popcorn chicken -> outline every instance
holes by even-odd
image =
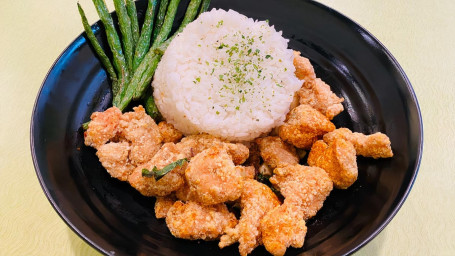
[[[228,153],[232,158],[235,164],[238,165],[246,161],[249,155],[249,151],[247,147],[239,143],[233,144],[220,139],[208,134],[200,134],[198,135],[191,135],[184,138],[178,144],[177,142],[177,146],[181,152],[185,155],[186,158],[190,159],[199,153],[205,150],[214,146],[221,146],[225,147]]]
[[[184,179],[183,172],[187,165],[178,166],[157,181],[156,181],[154,177],[142,177],[142,169],[147,169],[151,171],[155,166],[159,169],[161,169],[167,165],[184,158],[174,143],[165,143],[150,161],[142,165],[138,166],[128,178],[129,184],[145,196],[165,196],[177,190],[184,185]]]
[[[324,141],[320,140],[314,143],[308,157],[308,165],[319,167],[325,170],[328,174],[333,182],[335,187],[341,189],[345,189],[352,185],[357,179],[358,174],[356,158],[356,152],[353,145],[344,139],[336,138],[333,142],[327,145]]]
[[[333,186],[332,182],[326,171],[320,168],[300,165],[289,165],[282,168],[276,168],[274,171],[274,176],[270,177],[270,182],[279,189],[281,193],[285,198],[285,202],[291,202],[300,207],[302,213],[303,219],[307,220],[315,215],[323,205],[323,203],[332,190]]]
[[[134,112],[124,113],[120,120],[121,136],[131,142],[131,146],[130,159],[132,163],[138,165],[149,161],[160,148],[162,139],[158,127],[152,118],[146,114],[144,108],[141,106],[133,108]]]
[[[173,196],[167,196],[163,197],[157,197],[156,200],[154,208],[155,212],[155,215],[157,219],[164,218],[166,217],[169,210],[173,205],[176,201],[175,197]]]
[[[296,75],[298,79],[308,81],[312,81],[310,80],[316,79],[316,75],[314,71],[314,69],[310,62],[307,58],[300,56],[300,52],[296,51],[294,51],[294,58],[293,63],[296,69],[295,71],[295,75]]]
[[[239,165],[243,163],[248,159],[249,155],[249,149],[244,145],[240,143],[224,143],[223,145],[226,149],[227,153],[231,156],[234,163],[234,164]]]
[[[280,256],[284,255],[288,247],[291,246],[295,248],[300,248],[303,246],[307,229],[300,207],[291,203],[286,203],[285,203],[266,213],[266,214],[261,221],[261,226],[262,242],[268,252],[276,256]]]
[[[100,146],[96,154],[98,157],[102,165],[113,178],[116,178],[122,181],[127,181],[128,177],[132,172],[134,170],[135,166],[130,163],[128,157],[130,149],[130,146],[128,142],[123,142],[117,143],[111,142]]]
[[[239,243],[239,251],[242,256],[244,256],[252,252],[261,242],[260,221],[265,214],[280,204],[279,200],[269,187],[253,179],[246,179],[240,200],[241,209],[241,216],[239,222],[235,227],[236,228],[227,229],[226,234],[220,238],[219,247],[223,248],[232,244],[238,241]]]
[[[310,106],[306,105],[301,105],[291,110],[289,114],[288,113],[287,119],[283,125],[279,127],[279,136],[285,141],[299,148],[310,149],[312,144],[321,136],[328,132],[335,130],[335,125],[328,120],[328,118]]]
[[[299,96],[299,104],[306,104],[312,107],[320,112],[324,115],[330,120],[334,119],[333,118],[344,110],[342,103],[344,99],[337,96],[332,92],[330,86],[328,85],[320,79],[318,78],[305,82],[301,89],[297,92]]]
[[[97,148],[106,143],[115,137],[120,130],[119,123],[122,113],[117,107],[112,107],[103,112],[96,112],[92,113],[90,122],[87,129],[84,134],[84,139],[85,145]]]
[[[185,171],[185,176],[191,192],[194,193],[196,201],[206,205],[216,204],[235,200],[240,197],[243,185],[243,178],[239,169],[236,168],[229,154],[228,154],[223,146],[214,146],[194,156]]]
[[[265,163],[272,168],[282,167],[288,165],[299,164],[299,159],[297,155],[296,151],[294,147],[284,142],[278,137],[269,136],[267,137],[255,139],[259,147],[260,153]]]
[[[299,165],[289,165],[282,168],[277,168],[273,171],[275,175],[269,180],[273,185],[279,188],[285,199],[283,204],[266,213],[261,222],[262,241],[267,251],[274,255],[284,255],[288,246],[298,248],[302,248],[307,229],[305,224],[305,220],[315,215],[322,206],[324,201],[333,188],[332,182],[326,172],[319,168],[310,167]]]
[[[211,206],[203,205],[191,201],[186,203],[180,201],[176,201],[167,213],[166,223],[173,236],[180,238],[194,240],[200,239],[205,240],[214,240],[218,238],[229,228],[233,228],[238,222],[234,214],[229,212],[226,205],[222,204],[210,205]]]
[[[175,129],[173,125],[164,121],[163,121],[158,124],[158,128],[161,136],[164,143],[171,142],[176,143],[180,141],[183,136],[183,135],[179,130]]]
[[[391,148],[391,144],[390,140],[387,135],[379,132],[371,135],[365,135],[361,133],[353,132],[346,128],[339,128],[329,133],[325,134],[323,138],[326,143],[331,144],[335,139],[340,138],[346,140],[352,143],[355,149],[357,155],[360,155],[365,157],[382,158],[386,158],[393,157],[393,153]]]

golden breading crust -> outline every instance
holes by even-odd
[[[186,158],[190,159],[198,154],[203,151],[211,147],[218,145],[222,145],[224,141],[218,138],[211,135],[205,134],[201,134],[197,135],[191,135],[183,138],[180,142],[176,144],[179,149],[179,150]]]
[[[295,74],[296,75],[298,79],[308,81],[315,79],[316,79],[316,75],[315,74],[314,69],[310,62],[307,58],[300,56],[300,52],[296,51],[294,51],[294,59],[293,63],[296,69]]]
[[[287,165],[293,165],[299,163],[299,159],[297,155],[296,151],[294,147],[282,141],[280,137],[269,136],[268,137],[260,138],[256,139],[256,141],[259,146],[260,154],[266,164],[272,168],[283,167]]]
[[[190,188],[186,182],[185,183],[185,184],[177,190],[176,189],[175,196],[176,196],[178,200],[186,202],[189,201],[196,201],[196,197],[195,192],[191,191]]]
[[[178,200],[185,201],[197,201],[197,196],[195,191],[190,190],[190,188],[186,182],[184,185],[175,192],[175,194]],[[236,169],[240,172],[241,176],[245,179],[252,179],[256,176],[256,171],[254,167],[250,166],[235,166]]]
[[[164,121],[163,121],[158,124],[158,128],[161,135],[162,139],[164,143],[171,142],[176,143],[180,141],[183,136],[183,135],[179,130],[175,129],[173,125]]]
[[[261,228],[262,242],[268,252],[276,256],[281,256],[285,254],[287,248],[290,246],[297,248],[302,248],[307,230],[300,206],[290,203],[285,203],[266,213],[266,214],[261,221]]]
[[[281,193],[285,198],[285,202],[291,202],[300,207],[302,212],[302,215],[305,220],[313,217],[322,206],[327,196],[329,195],[333,188],[332,182],[328,174],[321,168],[298,165],[290,165],[283,168],[276,168],[274,171],[274,176],[270,177],[270,182],[275,186],[279,188]]]
[[[320,140],[314,143],[308,157],[308,165],[319,167],[325,170],[328,174],[333,182],[335,187],[341,189],[345,189],[352,185],[357,179],[358,173],[356,159],[356,152],[353,145],[349,142],[343,139],[337,138],[331,144],[327,145],[324,141]]]
[[[103,166],[113,178],[116,178],[122,181],[126,181],[134,169],[136,167],[129,162],[128,155],[130,150],[130,146],[128,142],[122,142],[118,143],[110,142],[99,147],[96,155],[98,156],[99,160]]]
[[[190,159],[195,156],[199,153],[205,150],[214,146],[222,146],[226,147],[227,152],[232,158],[235,164],[237,165],[241,164],[246,161],[249,155],[249,151],[247,147],[242,144],[238,143],[235,144],[227,142],[211,135],[205,134],[201,134],[197,135],[191,135],[183,138],[180,142],[176,144],[182,154],[184,154],[186,158]]]
[[[249,155],[249,149],[244,145],[240,143],[225,143],[223,144],[226,149],[227,153],[231,156],[233,161],[235,165],[239,165],[243,163],[248,159]]]
[[[321,136],[328,132],[335,130],[335,125],[328,120],[328,118],[310,106],[306,105],[300,105],[289,112],[287,119],[283,125],[279,127],[279,136],[285,141],[299,148],[310,149],[312,144]]]
[[[254,179],[256,175],[256,171],[254,167],[252,166],[241,166],[242,165],[234,167],[239,170],[242,177],[246,179]]]
[[[184,158],[182,154],[180,154],[175,144],[171,143],[165,143],[150,161],[142,165],[138,166],[128,178],[129,183],[144,196],[165,196],[177,190],[184,185],[183,170],[187,167],[187,163],[182,166],[178,166],[168,173],[162,178],[156,182],[154,177],[142,177],[142,169],[152,170],[155,165],[159,169],[160,169],[171,163],[183,158]]]
[[[154,208],[155,212],[155,215],[157,219],[164,218],[166,217],[169,210],[173,205],[176,201],[175,197],[173,196],[167,196],[163,197],[157,197],[156,200]]]
[[[143,106],[133,107],[134,111],[123,114],[120,121],[121,132],[121,136],[130,141],[132,146],[130,154],[130,159],[132,163],[138,165],[149,161],[160,148],[162,139],[158,127],[152,118],[146,114]]]
[[[117,107],[112,107],[103,112],[94,112],[91,116],[91,120],[88,126],[87,130],[84,134],[84,139],[85,145],[97,148],[106,143],[110,140],[116,136],[119,131],[119,123],[122,113]]]
[[[184,203],[180,201],[176,201],[167,213],[166,223],[172,235],[178,238],[194,240],[198,239],[207,240],[214,240],[220,237],[228,228],[232,228],[237,224],[237,220],[234,214],[229,212],[227,208],[224,204],[220,204],[207,206],[201,205],[195,202],[191,202]]]
[[[299,165],[289,165],[282,168],[276,168],[274,171],[274,176],[270,178],[270,182],[275,186],[279,188],[281,193],[285,198],[284,203],[270,211],[264,216],[261,222],[262,241],[267,251],[274,255],[284,255],[288,246],[299,248],[303,246],[306,231],[305,220],[314,216],[323,205],[324,201],[333,188],[332,182],[326,172],[320,168],[310,167]]]
[[[325,83],[321,79],[317,78],[310,81],[306,81],[300,90],[297,92],[299,96],[299,103],[309,105],[319,111],[324,115],[330,120],[334,119],[333,118],[344,110],[342,103],[345,100],[336,96],[331,90],[330,86]]]
[[[245,256],[253,251],[261,242],[260,221],[265,214],[281,204],[279,200],[269,187],[253,179],[246,179],[245,182],[240,201],[241,207],[241,216],[239,222],[235,228],[227,230],[225,235],[220,238],[219,248],[223,248],[232,244],[238,241],[239,243],[239,249],[240,255]]]
[[[387,135],[379,132],[371,135],[365,135],[361,133],[353,132],[346,128],[339,128],[329,133],[325,134],[323,138],[326,143],[330,144],[337,138],[341,138],[348,141],[352,143],[355,149],[357,155],[360,155],[365,157],[382,158],[386,158],[393,157],[393,153],[391,148],[391,144],[390,140]]]
[[[205,150],[193,157],[185,171],[185,177],[190,189],[195,195],[195,200],[203,204],[208,205],[222,203],[228,201],[233,201],[240,197],[243,185],[243,178],[239,169],[235,167],[232,159],[223,146],[215,146]]]

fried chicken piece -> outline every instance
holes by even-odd
[[[207,206],[190,201],[186,203],[180,201],[176,201],[167,213],[166,223],[172,235],[178,238],[194,240],[200,239],[205,240],[214,240],[220,237],[228,228],[232,228],[237,224],[237,220],[234,214],[229,212],[225,204],[219,204]]]
[[[191,135],[183,138],[177,145],[186,158],[190,159],[199,153],[205,150],[214,146],[222,146],[226,147],[228,153],[232,158],[235,164],[237,165],[241,164],[246,161],[249,155],[249,151],[247,147],[242,144],[238,143],[234,144],[225,141],[208,134],[200,134],[198,135]]]
[[[188,185],[185,183],[182,187],[177,190],[175,194],[178,199],[182,201],[197,201],[197,196],[195,191],[191,191]],[[256,171],[254,167],[252,166],[236,166],[235,168],[240,172],[241,176],[245,179],[252,179],[256,176]]]
[[[290,105],[289,109],[290,111],[300,105],[298,91],[294,93],[293,99]],[[276,132],[276,131],[275,127],[273,130],[272,128],[272,132],[268,135],[272,135],[273,136],[277,134],[272,134]]]
[[[116,136],[119,131],[119,123],[122,113],[117,107],[112,107],[103,112],[96,112],[92,113],[90,122],[87,129],[84,134],[84,139],[85,145],[93,147],[98,149],[102,145],[106,143],[110,140]]]
[[[306,220],[314,216],[323,205],[323,203],[332,190],[333,186],[332,182],[326,171],[320,168],[300,165],[291,165],[281,168],[276,168],[274,171],[274,176],[270,177],[270,181],[274,186],[278,187],[281,193],[285,198],[285,202],[291,202],[300,207],[302,212],[302,216]]]
[[[337,138],[332,142],[328,146],[324,141],[320,140],[314,143],[308,157],[308,165],[319,167],[326,171],[332,180],[335,187],[341,189],[345,189],[352,185],[357,179],[358,174],[356,158],[356,152],[354,146],[349,142],[343,139]]]
[[[163,121],[158,124],[158,128],[161,135],[162,139],[164,143],[171,142],[175,143],[179,142],[183,135],[179,130],[175,129],[173,125],[164,121]]]
[[[171,196],[167,196],[163,197],[157,197],[156,200],[154,209],[155,211],[155,215],[157,219],[164,218],[166,217],[169,210],[173,205],[176,201],[175,197]]]
[[[282,168],[276,168],[274,171],[274,176],[270,178],[270,182],[275,186],[279,188],[281,193],[285,198],[284,203],[270,211],[264,216],[261,222],[262,241],[267,251],[274,255],[283,255],[289,246],[299,248],[303,246],[306,231],[305,220],[313,217],[322,206],[325,199],[329,195],[333,188],[332,182],[326,172],[320,168],[310,167],[299,165],[289,165]]]
[[[300,105],[289,112],[287,119],[283,125],[279,127],[279,136],[285,141],[299,148],[310,149],[312,144],[321,136],[328,132],[335,130],[335,125],[328,120],[328,118],[310,106],[306,105]]]
[[[259,147],[261,157],[263,158],[264,162],[272,168],[282,167],[288,165],[299,164],[299,159],[293,146],[286,143],[281,140],[281,138],[272,136],[267,137],[255,139]]]
[[[303,216],[303,214],[299,207],[291,203],[286,203],[285,203],[266,213],[262,219],[260,228],[262,237],[262,242],[267,251],[273,255],[277,256],[281,256],[285,254],[286,250],[289,246],[296,248],[300,248],[303,246],[305,237],[307,230]]]
[[[186,180],[191,192],[195,193],[195,200],[205,205],[209,205],[221,203],[228,201],[233,201],[240,197],[243,185],[243,178],[239,169],[235,167],[231,157],[223,146],[215,146],[205,150],[193,157],[185,171]]]
[[[167,165],[184,158],[174,143],[165,143],[159,150],[150,161],[142,165],[138,166],[128,178],[129,183],[144,196],[165,196],[177,190],[184,185],[184,179],[183,172],[187,165],[186,163],[182,166],[178,166],[157,181],[156,181],[154,177],[142,177],[142,169],[147,169],[151,171],[155,166],[159,169],[161,169]]]
[[[98,156],[99,160],[103,166],[112,177],[118,179],[122,181],[127,181],[128,177],[132,172],[134,170],[135,166],[130,163],[128,157],[130,149],[130,146],[128,142],[123,142],[117,143],[111,142],[100,146],[96,154]]]
[[[300,56],[300,52],[296,51],[294,51],[294,58],[293,63],[296,69],[295,74],[296,75],[298,79],[308,81],[310,81],[317,78],[315,74],[314,69],[310,62],[307,58]]]
[[[178,199],[182,201],[197,201],[197,198],[196,191],[191,191],[188,185],[188,184],[185,183],[182,187],[177,190],[175,194]],[[248,178],[252,179],[256,176],[256,171],[254,167],[252,166],[235,166],[235,168],[239,171],[241,175],[244,179],[248,179]]]
[[[276,196],[269,187],[253,179],[246,179],[245,182],[240,201],[241,209],[241,216],[238,224],[233,228],[227,230],[225,235],[220,238],[219,247],[223,248],[232,244],[238,241],[239,243],[239,249],[240,255],[245,256],[253,251],[261,242],[260,222],[263,216],[268,212],[280,205],[280,202]]]
[[[123,114],[120,121],[121,135],[126,139],[131,142],[131,146],[130,159],[132,163],[138,165],[149,161],[160,148],[162,139],[158,127],[152,118],[146,114],[143,106],[133,107],[134,112],[130,112]]]
[[[205,134],[199,134],[197,135],[191,135],[183,138],[180,142],[176,144],[180,151],[186,158],[190,159],[198,154],[203,151],[211,147],[219,145],[222,145],[224,141],[218,138],[211,135]]]
[[[320,112],[324,115],[330,120],[334,119],[333,118],[344,110],[343,105],[341,104],[344,100],[343,98],[337,97],[337,95],[332,92],[330,86],[325,83],[321,79],[317,78],[305,82],[301,89],[297,92],[299,96],[299,104],[306,104],[312,107]]]
[[[361,133],[353,132],[346,128],[339,128],[329,133],[325,134],[323,138],[326,143],[331,144],[335,139],[340,138],[348,141],[352,143],[355,149],[357,155],[360,155],[365,157],[382,158],[386,158],[393,157],[393,153],[391,148],[391,144],[390,140],[387,135],[379,132],[371,135],[365,135]]]
[[[239,165],[243,163],[248,159],[249,155],[249,149],[244,145],[240,143],[225,143],[223,144],[226,149],[227,153],[231,156],[234,163],[234,164]]]

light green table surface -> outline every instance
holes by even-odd
[[[359,251],[355,255],[455,255],[455,223],[453,215],[455,211],[455,116],[454,112],[455,92],[455,1],[449,0],[430,1],[426,0],[322,0],[321,2],[339,11],[365,27],[387,47],[400,63],[412,82],[421,107],[424,125],[424,152],[420,170],[414,186],[406,202],[396,216],[381,234]],[[69,229],[53,209],[42,191],[35,174],[29,148],[29,128],[32,109],[37,92],[49,68],[62,51],[82,30],[75,0],[50,0],[42,1],[20,0],[2,0],[0,6],[0,185],[0,255],[97,255],[99,254]],[[94,22],[98,19],[90,0],[79,0],[87,12],[90,22]],[[112,11],[112,4],[108,4]]]

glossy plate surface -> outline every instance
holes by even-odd
[[[267,19],[290,40],[290,48],[300,51],[311,60],[318,76],[331,85],[334,92],[345,98],[345,111],[333,120],[337,127],[347,127],[355,131],[369,134],[380,131],[390,136],[395,157],[377,160],[358,157],[359,180],[347,190],[334,190],[317,216],[307,222],[308,232],[304,247],[300,249],[289,248],[286,255],[335,255],[352,253],[368,242],[385,227],[401,206],[410,190],[417,173],[422,151],[422,124],[417,101],[411,86],[403,71],[393,57],[375,38],[362,28],[342,15],[320,4],[310,1],[288,0],[213,0],[211,7],[235,10],[250,17],[263,20]],[[188,241],[174,238],[169,232],[163,220],[157,220],[154,216],[154,199],[143,197],[126,183],[110,178],[97,159],[94,149],[83,146],[81,124],[89,119],[90,114],[95,111],[102,111],[110,106],[111,96],[105,72],[83,36],[79,36],[61,55],[47,75],[36,101],[31,124],[31,146],[36,172],[44,191],[55,209],[68,225],[91,245],[105,254],[128,255],[238,255],[237,245],[220,250],[215,242]],[[94,28],[98,37],[106,48],[103,29],[95,23]],[[139,1],[138,6],[141,18],[146,6],[145,1]],[[251,255],[263,255],[267,252],[260,246]],[[180,20],[184,13],[179,10]]]

